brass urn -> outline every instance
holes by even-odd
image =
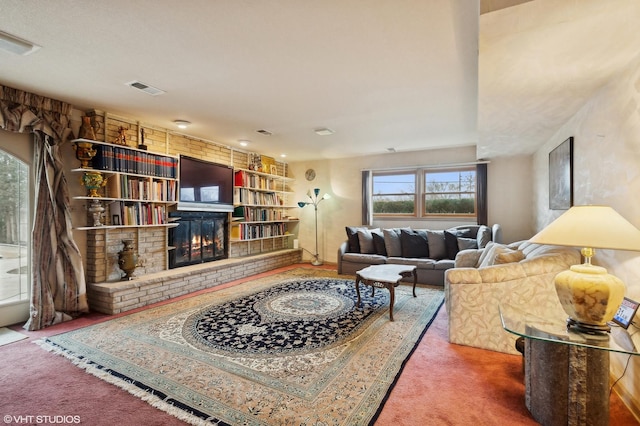
[[[123,249],[119,253],[119,258],[118,262],[119,266],[126,275],[121,280],[131,280],[133,274],[135,270],[138,265],[138,256],[133,246],[134,242],[132,239],[127,239],[122,241],[124,245]]]
[[[75,151],[76,157],[81,163],[81,168],[91,168],[91,161],[97,152],[92,143],[81,141],[77,141],[79,142],[74,142],[73,147]]]

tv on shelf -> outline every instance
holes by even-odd
[[[206,211],[229,212],[233,211],[233,195],[234,173],[232,166],[215,163],[181,155],[179,166],[179,189],[178,210]]]

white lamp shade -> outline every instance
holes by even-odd
[[[529,240],[534,243],[578,247],[640,251],[640,231],[612,208],[607,206],[586,205],[572,207]]]

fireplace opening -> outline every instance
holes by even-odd
[[[192,212],[178,211],[169,213],[169,217],[174,219],[177,226],[169,229],[169,245],[174,248],[169,251],[169,265],[170,269],[228,258],[228,213],[218,212]]]

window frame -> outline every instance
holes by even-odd
[[[395,218],[414,218],[419,217],[419,213],[421,210],[420,203],[419,190],[418,190],[420,183],[417,174],[412,170],[401,169],[399,170],[392,170],[372,171],[371,182],[371,187],[369,192],[371,207],[371,211],[374,218],[378,217]],[[413,175],[414,179],[414,190],[412,194],[414,199],[414,209],[413,213],[375,213],[374,208],[376,195],[374,191],[374,183],[377,176],[398,176],[400,175]],[[407,195],[410,193],[384,193],[385,196],[402,196]]]

